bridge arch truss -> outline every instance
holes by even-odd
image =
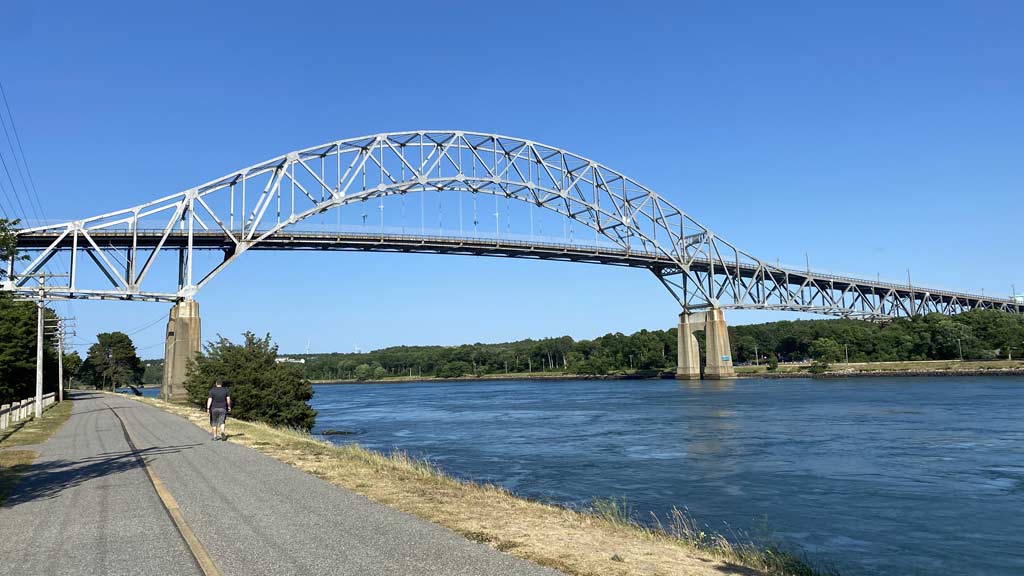
[[[74,221],[32,227],[18,233],[19,248],[31,257],[25,262],[10,262],[5,290],[37,296],[34,275],[63,261],[64,283],[47,283],[45,297],[166,301],[189,300],[226,267],[249,250],[313,249],[425,252],[570,260],[648,268],[687,311],[715,308],[780,309],[872,318],[904,316],[927,312],[954,313],[977,308],[993,308],[1019,312],[1019,304],[1011,300],[788,269],[762,261],[720,237],[660,195],[627,176],[584,157],[533,141],[492,134],[457,131],[415,131],[380,134],[336,141],[287,153],[184,191],[121,210]],[[594,231],[595,243],[588,245],[502,238],[497,211],[495,236],[447,238],[438,234],[386,234],[383,227],[384,200],[418,195],[422,198],[436,194],[483,196],[516,203],[552,213]],[[328,232],[303,226],[324,214],[348,206],[380,200],[381,234]],[[210,263],[196,257],[200,251],[217,251],[223,256]],[[176,284],[165,275],[153,271],[161,267],[176,271]],[[71,258],[54,260],[62,252]]]

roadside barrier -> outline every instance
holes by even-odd
[[[22,421],[33,417],[35,409],[35,398],[33,397],[17,402],[0,405],[0,430],[4,430]],[[43,412],[56,403],[55,394],[50,393],[42,396],[42,408]]]

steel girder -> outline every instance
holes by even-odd
[[[19,271],[12,261],[4,290],[39,295],[29,280],[63,251],[71,255],[63,270],[69,280],[63,285],[46,285],[46,297],[171,301],[191,298],[224,268],[250,249],[310,248],[312,239],[295,230],[306,219],[343,206],[378,198],[431,193],[485,194],[529,204],[587,226],[612,244],[598,260],[574,255],[562,259],[633,265],[642,260],[687,311],[712,307],[798,310],[845,316],[883,318],[928,312],[953,313],[976,308],[1020,309],[1013,301],[791,270],[765,263],[716,235],[661,196],[627,176],[573,153],[532,141],[491,134],[455,131],[417,131],[382,134],[336,141],[279,156],[184,191],[126,209],[71,222],[29,228],[18,233],[19,245],[33,256]],[[516,247],[506,241],[481,239],[505,245],[498,250],[482,247],[475,253],[523,257],[552,253],[543,243]],[[176,259],[177,285],[151,273],[155,263],[167,254]],[[195,252],[206,249],[223,250],[224,258],[207,270],[197,270]],[[415,241],[438,252],[461,253],[441,238]],[[319,248],[368,249],[366,245],[327,238]],[[82,265],[90,261],[104,285],[83,282]],[[408,241],[400,250],[417,252]],[[378,250],[396,249],[379,242]]]

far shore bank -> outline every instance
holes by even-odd
[[[958,376],[1024,376],[1024,361],[1011,360],[973,361],[940,361],[841,363],[833,364],[823,372],[811,372],[812,364],[783,364],[773,371],[769,371],[767,366],[736,366],[736,378],[766,378],[773,379],[796,378],[895,377]],[[371,384],[432,383],[445,383],[488,380],[568,381],[589,380],[674,379],[674,372],[649,370],[626,373],[595,375],[549,372],[545,373],[520,373],[469,375],[453,378],[443,378],[431,376],[407,376],[379,379],[360,380],[348,379],[310,380],[314,384],[349,385]]]
[[[1024,376],[1024,368],[1015,368],[1013,369],[982,369],[942,370],[883,370],[861,371],[856,370],[840,371],[828,371],[821,373],[813,373],[808,371],[754,374],[738,374],[736,378],[762,378],[775,379],[798,378],[818,378],[879,377],[908,377],[957,376]]]
[[[531,374],[523,373],[471,375],[452,378],[444,378],[432,376],[407,376],[379,379],[358,380],[350,379],[309,380],[314,384],[328,384],[349,385],[427,382],[446,383],[465,381],[496,380],[566,381],[583,380],[614,380],[637,379],[657,379],[663,377],[659,374],[651,375],[616,374],[596,375],[553,373],[535,373]]]

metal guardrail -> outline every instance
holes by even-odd
[[[30,419],[34,416],[35,408],[35,396],[21,401],[8,404],[0,405],[0,430],[4,430],[20,422]],[[56,403],[55,393],[50,393],[42,396],[42,408],[44,411]]]

